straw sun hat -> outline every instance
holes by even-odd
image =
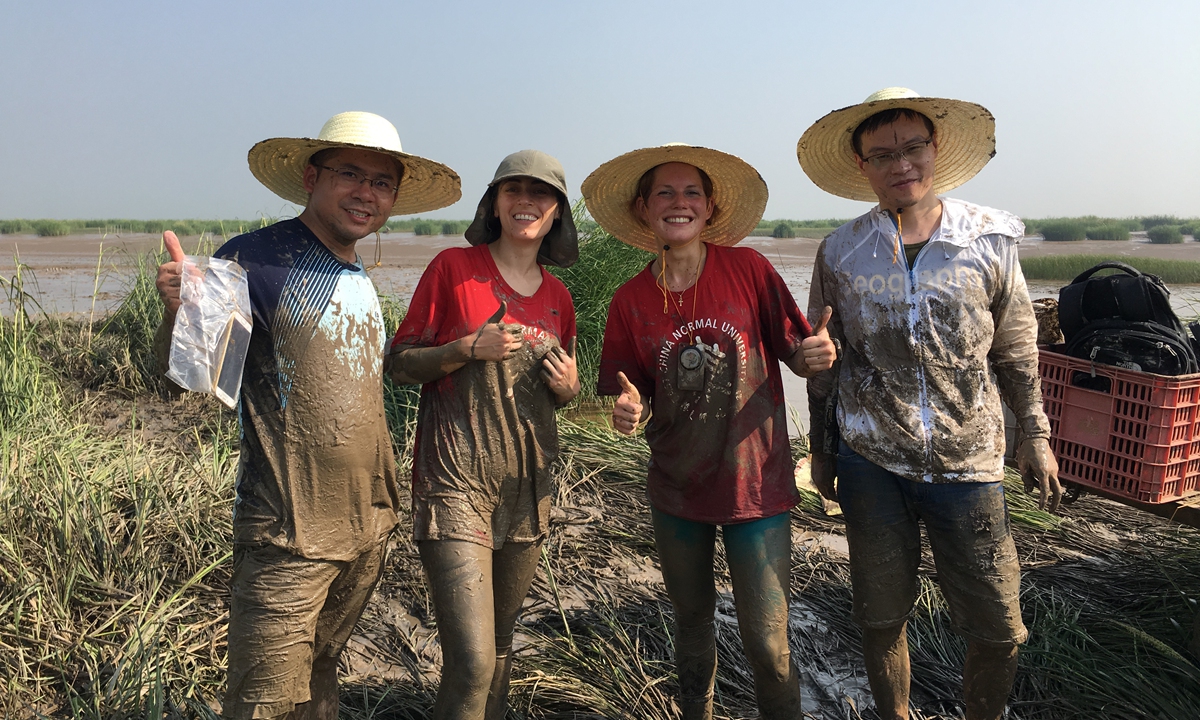
[[[934,172],[933,193],[940,194],[962,185],[979,172],[995,154],[995,121],[991,113],[979,104],[944,98],[923,97],[906,88],[892,87],[875,92],[862,103],[831,112],[817,121],[804,132],[797,145],[797,154],[800,165],[814,184],[832,194],[855,200],[874,202],[878,199],[866,178],[862,176],[855,161],[851,140],[854,130],[866,119],[879,112],[896,108],[907,108],[923,114],[933,122],[938,140],[938,150]]]
[[[460,178],[454,171],[445,165],[417,156],[404,153],[395,127],[383,117],[368,112],[343,112],[327,121],[316,138],[271,138],[258,143],[247,153],[250,170],[261,183],[284,199],[302,206],[308,204],[308,195],[303,186],[303,174],[310,157],[318,151],[329,148],[348,148],[369,150],[393,157],[403,165],[404,171],[395,202],[388,216],[411,214],[434,210],[454,203],[461,197]]]
[[[664,163],[677,162],[689,164],[701,169],[712,179],[714,204],[719,209],[711,224],[702,231],[700,240],[718,245],[733,245],[741,241],[756,227],[764,212],[768,196],[767,186],[757,171],[738,157],[712,149],[673,142],[663,146],[639,149],[622,155],[603,164],[585,179],[581,188],[586,205],[593,218],[608,232],[623,242],[651,252],[659,252],[661,245],[652,232],[631,209],[641,177],[649,170]]]

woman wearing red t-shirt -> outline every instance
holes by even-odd
[[[788,650],[787,623],[791,541],[789,511],[798,501],[787,434],[780,361],[805,378],[831,366],[836,352],[822,321],[814,333],[771,263],[753,249],[732,248],[756,226],[766,205],[767,187],[754,168],[734,156],[686,144],[636,150],[603,164],[583,184],[583,194],[594,219],[618,239],[659,256],[615,293],[609,312],[600,369],[599,393],[618,396],[611,419],[616,430],[628,435],[649,418],[645,433],[651,452],[647,488],[660,563],[676,618],[676,657],[684,718],[711,718],[716,661],[713,621],[716,601],[713,559],[717,526],[721,526],[744,647],[754,671],[756,696],[762,718],[801,718],[798,673]]]
[[[571,296],[562,283],[541,267],[547,263],[565,267],[577,260],[578,250],[561,164],[547,154],[527,149],[504,158],[465,235],[473,247],[445,249],[427,266],[393,343],[387,370],[395,381],[422,384],[413,460],[413,530],[428,580],[443,653],[443,672],[434,710],[434,718],[500,719],[505,716],[514,623],[535,574],[542,541],[547,537],[552,486],[550,467],[558,453],[555,408],[572,400],[580,390],[574,355],[576,325]]]

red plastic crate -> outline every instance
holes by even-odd
[[[1148,503],[1165,503],[1200,491],[1200,374],[1171,377],[1133,371],[1074,358],[1043,348],[1039,362],[1044,408],[1051,426],[1051,447],[1059,462],[1060,479]],[[1108,385],[1108,390],[1080,387],[1079,382]]]

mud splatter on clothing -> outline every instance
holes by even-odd
[[[941,224],[910,266],[903,254],[893,255],[897,226],[879,207],[831,233],[818,250],[809,302],[810,313],[829,305],[834,309],[828,332],[843,343],[844,354],[838,366],[838,421],[844,442],[870,461],[902,477],[924,482],[994,482],[1003,479],[1004,430],[1001,397],[1014,412],[1026,438],[1049,437],[1049,424],[1042,410],[1036,341],[1037,326],[1015,247],[1025,228],[1017,218],[1005,212],[944,198]],[[809,381],[813,447],[825,447],[824,407],[835,381],[832,370]]]
[[[298,218],[232,239],[215,256],[236,261],[247,270],[254,325],[243,377],[240,411],[242,434],[234,529],[236,543],[271,544],[312,560],[350,561],[375,544],[395,526],[398,501],[393,454],[383,406],[382,361],[386,337],[376,291],[361,265],[343,262],[329,251]]]
[[[663,310],[664,297],[648,267],[617,290],[610,307],[597,387],[601,395],[620,395],[616,374],[623,371],[653,409],[645,433],[652,452],[647,482],[650,502],[657,510],[688,520],[718,524],[769,517],[790,509],[798,500],[786,430],[786,417],[779,358],[789,358],[812,331],[777,272],[761,254],[751,249],[707,245],[708,258],[697,282]],[[679,372],[681,351],[698,340],[705,344],[706,364],[701,389],[688,389]]]
[[[541,377],[542,359],[555,348],[565,346],[576,334],[575,312],[569,293],[562,282],[542,269],[542,284],[532,296],[522,296],[510,287],[497,269],[487,245],[444,250],[428,266],[419,283],[406,316],[393,341],[394,345],[440,346],[475,332],[495,313],[501,301],[508,303],[504,322],[523,337],[522,347],[502,362],[472,361],[454,372],[422,387],[414,452],[413,483],[414,536],[418,540],[457,539],[500,549],[506,542],[531,543],[546,537],[554,482],[549,469],[559,453],[554,395]]]

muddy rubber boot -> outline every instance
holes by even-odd
[[[511,648],[506,650],[497,652],[495,669],[487,700],[485,714],[485,720],[504,720],[507,714],[508,706],[507,702],[512,664]]]
[[[765,684],[756,679],[756,699],[759,710],[759,716],[761,720],[802,720],[803,716],[801,710],[801,696],[798,669],[794,663],[790,663],[790,670],[788,679],[782,683],[771,683],[771,687],[760,687]]]

